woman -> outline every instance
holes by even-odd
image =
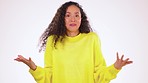
[[[27,59],[20,55],[14,60],[21,62],[22,62],[29,66],[30,68],[30,72],[36,81],[38,83],[109,83],[110,81],[111,80],[115,78],[117,74],[121,69],[124,66],[133,62],[128,60],[130,59],[128,58],[124,60],[123,59],[123,54],[121,58],[120,59],[117,52],[117,58],[116,62],[112,65],[106,68],[106,64],[101,52],[100,42],[98,37],[96,33],[93,32],[90,26],[86,15],[81,7],[78,3],[69,1],[65,3],[58,9],[56,14],[49,26],[40,38],[40,41],[41,47],[40,51],[45,49],[45,53],[44,57],[45,63],[45,67],[43,68],[35,65],[35,64],[31,59],[31,58]]]

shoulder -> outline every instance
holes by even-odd
[[[98,43],[101,43],[99,36],[96,32],[90,32],[87,34],[89,38],[87,38],[93,40]]]
[[[93,36],[97,36],[97,33],[95,32],[89,32],[88,34]]]
[[[95,32],[90,32],[85,35],[92,38],[99,38],[97,33]]]
[[[48,37],[46,41],[46,44],[50,45],[54,44],[53,43],[54,36],[52,35],[48,36]]]
[[[48,36],[47,41],[52,41],[54,37],[55,36],[52,35]]]

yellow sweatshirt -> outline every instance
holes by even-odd
[[[52,43],[53,36],[48,37],[44,58],[45,62],[45,67],[43,68],[38,66],[36,70],[34,71],[30,69],[29,71],[32,75],[37,83],[109,83],[110,81],[110,80],[114,79],[119,71],[112,65],[108,67],[106,67],[106,64],[101,52],[101,48],[99,39],[96,33],[92,32],[88,33],[81,33],[78,35],[74,37],[68,37],[68,36],[64,39],[63,43],[57,42],[56,46],[56,50],[54,47],[53,49],[53,41]]]

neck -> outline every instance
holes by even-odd
[[[77,36],[79,33],[79,31],[75,32],[68,32],[67,30],[67,36],[72,37]]]

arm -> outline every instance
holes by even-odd
[[[115,78],[116,78],[117,73],[119,72],[121,68],[127,64],[133,63],[131,62],[133,61],[127,61],[130,59],[128,58],[125,60],[123,60],[123,55],[120,60],[120,58],[119,57],[117,52],[117,58],[116,62],[112,65],[108,67],[107,68],[103,55],[102,57],[101,48],[100,42],[97,35],[95,36],[94,47],[94,51],[95,49],[94,54],[94,61],[95,59],[94,63],[95,67],[94,68],[94,77],[95,83],[109,83],[110,81],[111,80]]]
[[[118,70],[112,65],[108,67],[107,68],[106,63],[103,56],[101,51],[101,47],[100,42],[97,36],[95,37],[94,46],[94,77],[95,83],[109,83],[110,81],[110,80],[114,79],[119,71],[120,70]]]
[[[45,52],[44,57],[44,68],[42,68],[38,66],[35,71],[31,69],[29,71],[32,75],[36,81],[38,83],[51,83],[52,71],[52,52],[51,54],[52,48],[51,46],[52,42],[52,37],[49,37],[47,40]]]
[[[35,63],[30,59],[32,58],[27,59],[22,56],[23,55],[17,55],[19,56],[15,59],[13,59],[19,62],[22,62],[27,65],[30,69],[29,71],[32,75],[37,83],[51,83],[52,69],[52,60],[51,47],[51,43],[52,41],[50,36],[47,41],[45,53],[44,57],[45,63],[44,61],[45,67],[43,68],[35,65]]]

